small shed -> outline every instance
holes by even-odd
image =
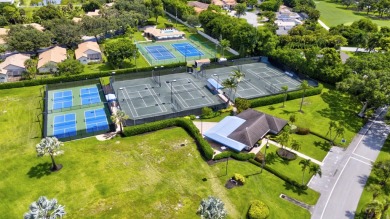
[[[197,68],[201,66],[206,64],[210,64],[210,59],[201,59],[199,60],[195,60],[195,62],[194,67]]]
[[[214,94],[218,94],[218,90],[224,88],[223,85],[219,84],[215,79],[211,78],[210,77],[207,81],[206,85],[209,90]]]

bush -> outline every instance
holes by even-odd
[[[268,217],[269,215],[269,210],[268,206],[264,203],[258,200],[255,200],[251,202],[251,205],[249,209],[248,216],[249,219],[264,219]]]
[[[302,135],[306,135],[310,133],[310,129],[308,128],[298,127],[295,132],[297,134]]]
[[[229,151],[225,151],[223,152],[222,152],[218,154],[213,157],[213,160],[219,160],[225,158],[227,158],[231,156],[231,152]]]
[[[243,175],[236,173],[235,173],[233,177],[232,176],[233,180],[237,181],[240,185],[244,185],[245,183],[245,177]]]
[[[196,116],[194,115],[189,115],[190,120],[195,120],[196,118]]]
[[[206,160],[211,160],[213,155],[213,149],[209,144],[201,135],[199,131],[195,125],[189,120],[182,118],[176,118],[172,119],[163,120],[134,126],[124,127],[124,136],[132,136],[162,129],[174,126],[183,127],[186,131],[195,141],[201,154],[203,155]]]
[[[219,110],[220,113],[231,112],[233,110],[233,106],[229,105],[228,108],[223,109]]]
[[[186,119],[191,120],[190,117],[191,116],[185,116],[182,118]]]
[[[236,98],[235,101],[235,105],[237,108],[238,113],[239,113],[249,108],[251,105],[250,101],[246,99],[242,98]]]
[[[203,107],[202,109],[202,113],[201,117],[204,118],[212,118],[210,117],[214,115],[214,114],[212,109],[208,107]]]
[[[262,152],[258,152],[256,155],[255,160],[258,162],[262,163],[264,161],[265,157],[263,153]]]
[[[256,155],[254,153],[250,153],[236,152],[231,152],[231,157],[237,160],[244,161],[248,161],[246,160],[253,159]]]
[[[165,22],[164,24],[166,28],[171,28],[175,25],[173,23]]]

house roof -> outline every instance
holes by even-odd
[[[195,8],[193,9],[198,13],[203,12],[201,11],[207,10],[207,9],[209,6],[210,5],[202,2],[194,1],[188,1],[187,4],[188,5]]]
[[[8,31],[9,29],[4,28],[0,28],[0,36],[8,35]]]
[[[66,59],[67,57],[66,49],[58,46],[55,47],[50,49],[43,52],[39,54],[39,58],[37,66],[37,68],[41,68],[42,67],[46,64],[50,62],[59,63]]]
[[[287,121],[282,119],[277,118],[267,114],[250,109],[248,109],[235,116],[231,118],[227,117],[219,123],[214,127],[206,132],[204,135],[209,138],[237,151],[241,151],[243,149],[247,146],[253,146],[257,141],[265,136],[268,132],[279,133],[282,129],[287,123]]]
[[[175,28],[169,29],[159,29],[152,27],[147,27],[144,31],[144,33],[153,35],[154,37],[158,38],[169,39],[170,37],[174,37],[183,36],[186,34],[184,32],[174,29]]]
[[[101,53],[101,51],[98,44],[96,42],[89,41],[85,42],[84,42],[78,45],[78,47],[75,51],[76,60],[84,56],[85,57],[87,56],[86,51],[91,50],[98,52],[96,53]]]
[[[225,4],[221,1],[223,0],[212,0],[212,4],[219,6],[223,6]]]
[[[31,58],[27,55],[18,53],[7,57],[1,64],[0,62],[0,70],[3,74],[7,72],[5,68],[10,65],[16,66],[21,68],[25,68],[24,63],[27,60]]]

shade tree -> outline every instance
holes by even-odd
[[[49,32],[45,31],[40,31],[29,25],[28,26],[18,25],[13,25],[8,32],[8,34],[5,38],[9,50],[13,51],[15,50],[21,52],[31,52],[29,51],[37,52],[41,48],[47,47],[51,45],[51,40],[53,35]]]
[[[201,218],[206,219],[222,219],[226,217],[227,216],[227,212],[225,208],[224,203],[219,199],[215,197],[211,196],[207,198],[202,200],[198,208],[197,214],[201,216]]]
[[[41,157],[45,155],[49,155],[51,159],[52,162],[51,171],[57,171],[61,169],[62,167],[62,165],[60,164],[56,164],[55,160],[54,159],[55,156],[62,154],[62,152],[60,149],[62,145],[64,144],[55,137],[44,137],[36,146],[36,150],[38,157]]]
[[[23,217],[25,219],[51,219],[62,218],[66,214],[64,206],[59,204],[57,200],[53,198],[54,199],[49,199],[45,196],[41,196],[38,200],[32,203],[29,208],[29,212],[25,213]]]
[[[135,55],[136,53],[137,55],[137,49],[135,45],[131,41],[131,40],[126,38],[126,39],[108,41],[105,45],[104,53],[106,54],[108,62],[115,68],[122,67],[123,67],[124,61],[125,59],[129,59]]]

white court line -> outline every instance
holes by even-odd
[[[126,88],[124,89],[128,98],[128,99],[130,102],[135,112],[134,113],[137,114],[137,115],[135,115],[133,114],[132,109],[128,103],[127,98],[125,98],[127,104],[133,117],[133,118],[138,117],[138,116],[138,113],[137,113],[135,108],[128,93]]]
[[[140,91],[137,91],[138,97],[138,98],[142,100],[145,106],[145,107],[140,107],[143,108],[147,107],[148,106],[144,100],[142,94],[141,96]],[[138,115],[138,112],[137,113]]]
[[[175,86],[174,86],[172,86],[172,91],[174,92],[174,96],[177,97],[177,98],[182,104],[185,108],[188,108],[188,104],[186,102],[182,97],[181,95],[177,95],[180,91],[175,90]],[[176,87],[182,86],[183,85],[179,85],[177,86]],[[181,98],[182,100],[182,101],[180,100]],[[178,93],[175,93],[176,92]]]
[[[362,158],[371,162],[376,162],[370,159],[355,153],[351,153],[354,155]]]
[[[161,100],[157,95],[154,90],[155,89],[153,89],[150,87],[149,87],[150,85],[148,86],[149,90],[149,91],[152,95],[153,99],[155,100],[159,107],[161,112],[167,112],[167,110],[164,105],[162,106],[162,103],[161,105],[162,101]],[[151,92],[150,90],[151,88],[152,90]],[[164,108],[164,109],[163,111],[162,107]],[[155,97],[156,95],[157,99]],[[160,102],[158,101],[159,99],[160,101]],[[153,94],[152,92],[153,91]]]
[[[202,95],[203,96],[204,96],[206,97],[201,99],[207,99],[208,103],[214,103],[214,102],[201,88],[196,85],[198,84],[194,84],[194,82],[191,78],[189,79],[191,82],[195,87]],[[204,103],[203,105],[205,105]]]

